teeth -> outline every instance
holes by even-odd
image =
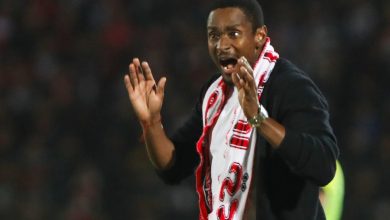
[[[223,66],[223,69],[226,70],[233,69],[234,67],[234,65],[230,64],[226,65],[228,66]]]

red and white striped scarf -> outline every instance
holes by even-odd
[[[222,220],[229,219],[241,220],[245,213],[245,209],[252,180],[252,173],[254,161],[255,145],[257,138],[257,132],[249,125],[238,101],[238,92],[235,87],[230,97],[227,96],[228,88],[221,76],[209,87],[204,98],[202,106],[203,120],[203,132],[197,143],[197,150],[200,156],[201,161],[196,171],[196,185],[199,198],[200,213],[199,220],[218,219]],[[270,43],[270,39],[268,37],[254,69],[254,76],[258,89],[258,98],[260,99],[264,86],[270,75],[279,56],[274,50]]]

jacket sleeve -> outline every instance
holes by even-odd
[[[191,115],[187,119],[184,123],[170,138],[173,143],[175,147],[174,163],[170,169],[162,171],[156,170],[159,177],[167,184],[177,184],[187,177],[194,173],[194,171],[199,162],[199,158],[198,154],[196,150],[196,145],[197,141],[201,134],[202,130],[202,126],[201,113],[199,116],[199,111],[196,106],[192,111]]]
[[[286,78],[280,77],[281,79],[277,89],[279,91],[277,97],[279,109],[278,112],[278,121],[285,126],[286,131],[284,139],[276,152],[280,154],[283,159],[293,172],[305,177],[314,182],[319,186],[323,186],[330,182],[335,174],[336,162],[339,152],[336,139],[329,122],[329,114],[327,101],[313,81],[302,73],[298,72],[292,74],[288,74]]]
[[[158,175],[165,183],[170,184],[178,184],[184,179],[189,176],[194,174],[194,172],[200,161],[200,159],[196,149],[196,144],[202,133],[203,128],[202,115],[202,102],[208,88],[220,75],[216,74],[210,77],[210,78],[202,87],[195,105],[187,119],[173,134],[169,137],[173,143],[175,147],[174,163],[170,169],[162,171],[156,170]]]

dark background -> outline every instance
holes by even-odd
[[[203,82],[216,71],[208,56],[206,40],[206,9],[210,1],[153,0],[0,0],[0,219],[44,220],[48,219],[80,220],[137,219],[197,219],[197,199],[191,178],[178,187],[165,186],[157,177],[147,158],[143,145],[139,143],[140,127],[132,111],[123,82],[129,61],[136,56],[149,61],[156,77],[167,76],[168,80],[163,111],[165,127],[170,133],[180,124],[191,109]],[[282,56],[293,61],[314,79],[329,100],[332,123],[341,149],[340,160],[346,176],[346,191],[344,219],[388,219],[390,215],[390,126],[390,85],[390,1],[354,0],[297,0],[262,1],[266,22],[273,45]]]

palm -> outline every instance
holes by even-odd
[[[243,57],[239,59],[238,64],[240,65],[239,69],[240,71],[232,76],[233,82],[238,91],[239,102],[241,106],[246,117],[249,118],[256,114],[258,109],[258,104],[256,86],[253,76],[253,70],[249,63]]]
[[[140,120],[147,120],[153,115],[160,112],[162,105],[163,100],[162,97],[158,96],[154,90],[153,91],[154,82],[150,81],[146,81],[139,83],[138,87],[137,88],[136,86],[133,92],[129,94],[130,100],[135,112]]]
[[[133,59],[133,63],[130,64],[129,68],[130,74],[125,76],[125,82],[127,90],[129,95],[130,101],[137,116],[140,121],[148,123],[154,121],[155,119],[159,119],[164,95],[164,90],[166,79],[162,78],[159,82],[157,87],[149,66],[146,62],[142,62],[142,66],[137,58]]]
[[[257,97],[253,91],[251,91],[249,92],[246,88],[245,90],[244,86],[240,88],[236,88],[238,89],[238,96],[240,105],[242,108],[246,116],[249,117],[253,116],[254,113],[252,112],[254,111],[256,112],[257,105],[257,101],[256,99]],[[254,106],[255,108],[252,107]]]

